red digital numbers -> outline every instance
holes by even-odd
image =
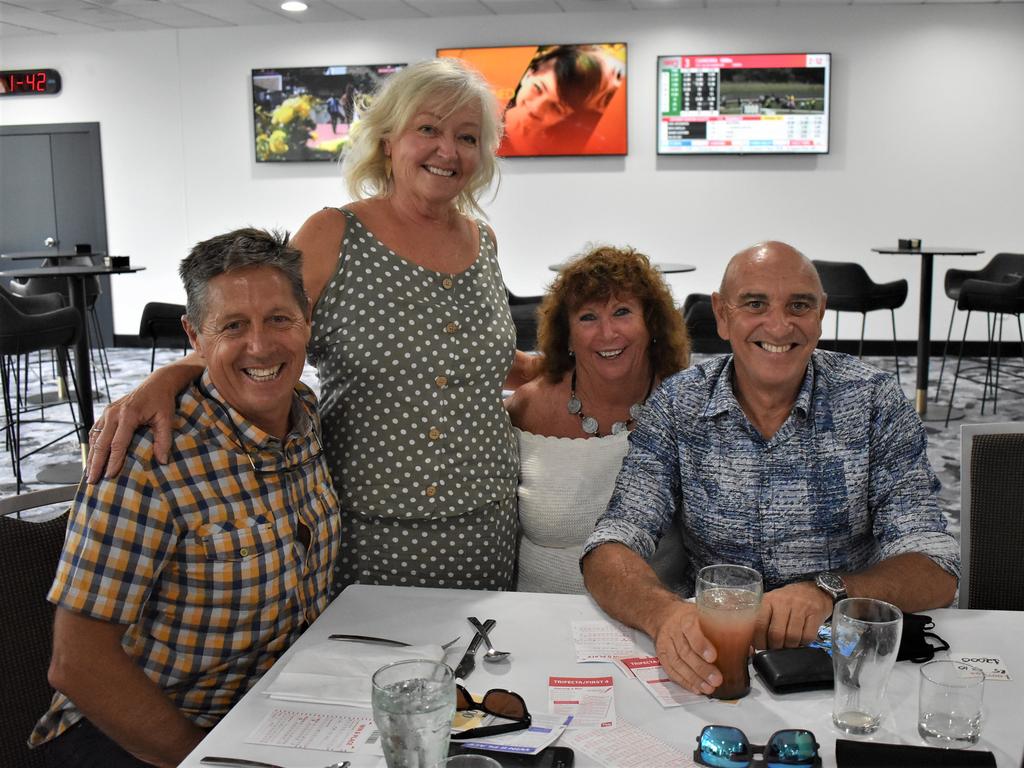
[[[55,70],[43,69],[36,70],[9,70],[0,72],[0,95],[51,94],[59,93],[61,89],[61,81],[59,73]]]

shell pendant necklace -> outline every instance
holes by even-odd
[[[570,387],[570,394],[567,406],[568,412],[579,417],[583,431],[589,435],[599,436],[600,427],[597,419],[584,413],[582,403],[576,395],[576,369],[574,368],[572,373]],[[642,408],[651,393],[655,377],[653,369],[646,393],[641,401],[632,404],[629,408],[629,418],[624,421],[615,421],[612,426],[609,435],[616,435],[629,428],[639,416]]]

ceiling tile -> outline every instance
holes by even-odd
[[[563,13],[562,8],[553,0],[480,0],[483,4],[496,14],[505,15],[543,13]]]
[[[705,6],[705,0],[632,0],[633,7],[638,10],[668,10],[698,8]]]
[[[143,2],[139,0],[132,0],[128,2],[117,2],[116,10],[129,14],[135,17],[156,22],[171,28],[203,28],[230,25],[229,22],[223,21],[204,13],[199,13],[184,6],[168,2]]]
[[[254,4],[290,22],[303,24],[321,22],[328,23],[350,21],[357,20],[356,17],[340,9],[321,0],[304,0],[308,6],[307,10],[302,12],[290,12],[282,10],[280,6],[283,0],[249,0]]]
[[[67,19],[49,12],[38,12],[5,4],[0,4],[0,21],[25,28],[35,29],[45,33],[60,34],[72,34],[100,32],[105,30],[95,25]],[[82,3],[76,3],[65,6],[65,11],[74,11],[90,7]]]
[[[184,7],[227,23],[240,26],[288,23],[277,14],[252,4],[246,0],[181,0],[178,4]]]
[[[427,16],[435,17],[493,15],[493,12],[478,0],[405,0],[409,5]]]
[[[629,0],[556,0],[557,4],[566,12],[611,12],[633,10]]]
[[[326,0],[331,4],[347,12],[356,18],[363,20],[374,20],[412,18],[423,17],[427,15],[417,10],[402,0]]]

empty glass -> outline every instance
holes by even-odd
[[[929,745],[941,747],[969,747],[977,743],[980,737],[984,683],[984,672],[975,666],[952,660],[936,660],[924,664],[920,671],[918,733]]]

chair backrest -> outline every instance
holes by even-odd
[[[44,765],[41,753],[28,749],[26,743],[35,724],[49,706],[53,692],[46,680],[52,642],[53,607],[46,600],[64,542],[68,513],[44,522],[36,522],[0,515],[0,582],[3,596],[0,600],[0,700],[0,765],[33,768]],[[23,493],[21,500],[36,495]]]
[[[998,282],[1011,281],[1024,277],[1024,254],[1001,252],[994,255],[991,259],[979,272],[976,278]]]
[[[730,345],[718,335],[717,326],[710,295],[699,293],[688,294],[685,299],[681,312],[691,340],[691,347],[694,353],[711,354],[727,353],[731,351]]]
[[[181,322],[181,318],[185,313],[186,309],[185,305],[159,302],[150,302],[145,305],[140,322],[139,336],[151,340],[153,346],[168,346],[174,348],[188,348],[190,343]]]
[[[812,260],[822,282],[823,289],[830,299],[834,297],[857,296],[869,294],[875,284],[861,264],[853,262],[838,262],[819,260]]]
[[[1024,507],[1024,424],[1016,423],[963,425],[961,429],[961,570],[959,606],[965,608],[1024,610]]]

